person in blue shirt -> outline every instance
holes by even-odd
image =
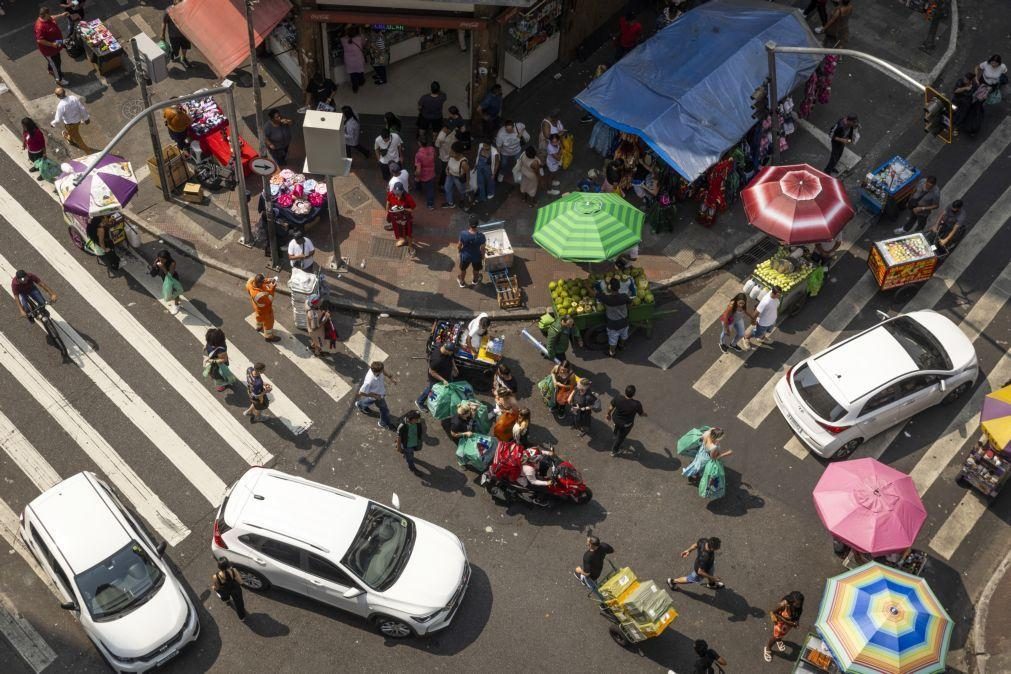
[[[503,95],[501,85],[495,84],[484,97],[479,105],[479,109],[482,115],[484,127],[484,134],[489,137],[494,135],[497,131],[500,124],[501,113],[503,104]]]
[[[458,244],[460,263],[458,279],[458,284],[460,288],[466,287],[465,280],[465,274],[469,266],[473,268],[473,281],[471,285],[475,286],[480,282],[482,270],[486,239],[485,235],[478,230],[479,220],[476,215],[471,215],[468,224],[468,229],[460,233]]]

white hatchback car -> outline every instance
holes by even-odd
[[[452,532],[362,497],[271,469],[253,467],[230,487],[215,519],[211,549],[215,559],[227,558],[241,574],[243,586],[253,590],[266,590],[273,585],[362,616],[386,636],[396,638],[427,634],[446,628],[453,619],[468,586],[470,569],[463,544]]]
[[[20,535],[65,600],[61,607],[74,612],[89,637],[114,670],[122,672],[142,672],[161,665],[177,655],[184,646],[197,638],[200,627],[195,608],[178,581],[162,560],[165,543],[156,546],[111,489],[93,473],[83,471],[50,488],[27,505],[21,517]]]
[[[791,427],[807,447],[822,457],[840,459],[848,457],[862,442],[938,403],[948,403],[963,395],[974,383],[978,375],[978,362],[972,343],[951,320],[934,311],[924,310],[889,318],[881,323],[792,366],[774,390],[775,402]]]

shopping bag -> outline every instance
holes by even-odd
[[[537,387],[541,394],[548,408],[554,408],[555,404],[555,387],[553,378],[551,374],[549,374],[537,383]]]
[[[455,413],[457,407],[461,402],[474,399],[474,392],[472,387],[467,381],[459,381],[446,384],[438,383],[433,386],[427,400],[427,406],[434,419],[441,420],[449,418]]]
[[[459,466],[469,467],[478,472],[484,472],[491,463],[499,442],[494,438],[483,434],[461,438],[458,444],[456,454]]]
[[[817,296],[823,286],[825,274],[824,267],[818,266],[812,271],[807,280],[807,291],[810,296]]]
[[[573,158],[573,147],[574,143],[572,134],[565,134],[561,140],[560,162],[563,169],[568,169],[572,162]]]
[[[686,455],[694,457],[698,452],[701,447],[702,439],[702,435],[711,428],[708,426],[701,426],[690,430],[678,439],[676,449],[677,455]]]
[[[1001,91],[999,87],[994,87],[988,95],[985,102],[986,105],[994,105],[999,104],[1002,100],[1002,96]]]
[[[37,170],[42,180],[52,182],[61,174],[60,166],[55,162],[47,157],[43,157],[34,161],[34,166]]]
[[[183,287],[177,278],[172,273],[167,273],[163,281],[162,294],[163,300],[168,301],[174,300],[183,293]]]
[[[555,317],[550,313],[544,313],[539,319],[538,326],[543,336],[547,336],[549,327],[556,321]]]
[[[725,494],[726,483],[725,482],[725,471],[722,462],[718,460],[710,460],[706,464],[701,477],[698,488],[699,496],[711,500],[722,498]]]
[[[490,417],[490,407],[485,403],[475,403],[473,404],[475,411],[474,415],[475,421],[475,431],[483,435],[487,435],[491,431],[492,425]]]
[[[521,158],[517,158],[512,170],[512,174],[513,180],[515,184],[519,184],[522,179],[522,168],[520,164]]]

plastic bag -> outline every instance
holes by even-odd
[[[42,157],[34,162],[34,166],[38,171],[42,180],[52,182],[61,174],[60,166],[55,162],[47,157]]]
[[[698,493],[700,497],[712,500],[722,498],[725,494],[726,487],[725,472],[722,462],[718,460],[710,460],[706,464],[699,482]]]
[[[449,418],[454,414],[458,405],[462,402],[474,399],[474,392],[472,387],[467,381],[459,381],[446,384],[438,383],[433,386],[427,400],[427,406],[434,419],[441,420]]]
[[[555,405],[555,387],[552,375],[549,373],[546,377],[537,383],[537,387],[541,394],[548,408],[553,408]]]
[[[808,277],[807,282],[807,292],[812,297],[817,296],[823,286],[825,274],[824,268],[820,266],[814,269]]]
[[[483,435],[489,434],[492,427],[492,423],[490,417],[490,407],[485,403],[474,403],[475,413],[475,431]]]
[[[458,444],[456,453],[458,464],[483,473],[490,466],[499,442],[495,438],[485,435],[475,435],[461,438]]]
[[[676,449],[677,455],[684,455],[695,456],[701,447],[702,439],[702,435],[711,428],[708,426],[699,426],[701,427],[691,429],[678,439]]]
[[[522,179],[522,167],[520,164],[520,159],[518,158],[514,165],[512,170],[512,174],[513,180],[515,184],[519,184]]]

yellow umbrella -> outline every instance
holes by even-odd
[[[997,450],[1003,452],[1011,448],[1011,386],[1007,386],[999,390],[991,393],[985,397],[980,417],[981,427],[988,437],[992,446]]]

